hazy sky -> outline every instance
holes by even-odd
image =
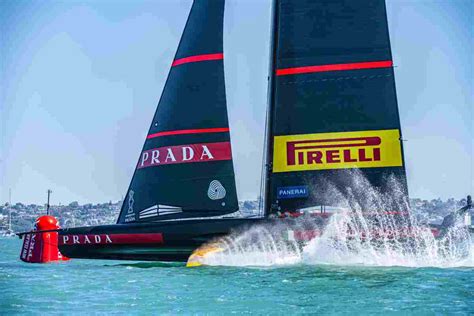
[[[16,1],[0,0],[0,202],[8,201],[8,188],[12,189],[12,202],[44,203],[47,189],[53,189],[53,203],[86,202],[100,202],[120,199],[128,185],[163,86],[191,5],[192,0],[148,1]],[[409,1],[387,0],[389,24],[394,59],[398,99],[405,142],[405,154],[411,197],[432,198],[462,197],[474,190],[474,62],[474,0]],[[269,54],[270,0],[230,0],[226,3],[224,42],[227,93],[234,161],[239,199],[255,198],[259,192]]]

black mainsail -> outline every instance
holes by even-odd
[[[223,28],[224,0],[196,0],[193,4],[163,91],[119,216],[118,223],[126,223],[190,217],[200,217],[221,215],[238,210],[227,113],[224,80],[223,57]]]
[[[326,188],[331,185],[344,190],[351,186],[351,179],[354,169],[359,169],[363,176],[375,187],[382,191],[386,190],[387,178],[393,175],[401,184],[402,190],[407,191],[401,139],[400,123],[396,97],[394,75],[384,0],[366,0],[362,1],[344,0],[316,1],[310,0],[274,0],[274,9],[271,73],[267,136],[268,149],[266,158],[267,182],[265,193],[265,209],[267,214],[278,211],[289,211],[312,206],[337,204],[327,193]]]

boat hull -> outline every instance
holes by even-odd
[[[155,261],[177,261],[185,262],[194,250],[212,239],[226,235],[235,230],[244,229],[256,224],[261,223],[264,219],[207,219],[205,220],[186,220],[169,222],[165,221],[161,222],[137,224],[122,224],[72,228],[61,230],[59,234],[59,249],[62,254],[70,258],[99,259]]]
[[[327,222],[329,215],[324,213],[317,216],[312,216],[310,220],[294,218],[247,218],[195,219],[176,221],[166,221],[135,224],[120,224],[72,228],[60,230],[58,238],[59,251],[65,256],[73,258],[153,261],[163,261],[186,262],[193,252],[204,244],[231,233],[249,229],[251,226],[264,224],[273,227],[278,227],[287,240],[303,245],[321,234],[322,229]],[[431,227],[432,232],[435,237],[440,236],[440,227]],[[411,237],[407,235],[407,241]],[[374,231],[373,236],[377,235]]]

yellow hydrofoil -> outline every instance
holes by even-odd
[[[206,265],[206,258],[213,254],[224,251],[223,247],[217,243],[211,243],[202,246],[193,251],[193,252],[188,259],[186,266],[187,267],[196,267]]]

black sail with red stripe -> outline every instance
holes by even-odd
[[[223,62],[223,26],[224,0],[195,0],[193,4],[174,60],[158,105],[119,217],[118,223],[220,215],[233,212],[238,209],[231,149],[226,103]]]
[[[381,192],[389,191],[389,178],[398,180],[400,190],[407,193],[401,141],[400,122],[397,104],[392,59],[384,0],[366,0],[362,1],[346,0],[274,0],[274,7],[270,91],[267,136],[268,149],[267,154],[266,212],[293,210],[320,205],[336,205],[339,198],[329,194],[330,188],[335,188],[344,194],[358,190],[354,174],[359,173]]]

